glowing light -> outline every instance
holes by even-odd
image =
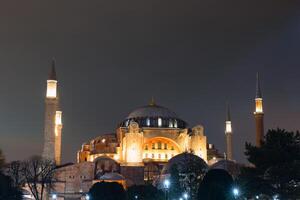
[[[158,118],[158,126],[161,127],[162,125],[162,119],[160,118]]]
[[[47,80],[47,90],[46,97],[49,98],[56,98],[57,96],[57,81],[55,80]]]
[[[233,188],[233,191],[232,189],[233,194],[235,197],[239,196],[240,192],[238,188]]]
[[[164,186],[167,190],[168,189],[170,185],[170,181],[167,179],[165,180],[164,181]]]
[[[146,121],[147,126],[150,126],[150,119],[148,117]]]
[[[57,199],[57,195],[56,194],[52,194],[52,199],[56,199],[55,200]]]
[[[256,105],[255,113],[263,113],[263,102],[262,98],[257,98],[255,99]]]
[[[177,128],[178,127],[177,120],[174,120],[174,128]]]
[[[58,125],[62,125],[62,111],[56,111],[55,120],[55,124]]]
[[[188,199],[188,194],[186,193],[183,194],[184,199]]]
[[[232,130],[231,121],[226,121],[226,131],[224,132],[228,133],[232,133]]]
[[[90,196],[88,195],[86,195],[85,198],[86,200],[90,200]]]
[[[107,142],[106,141],[104,138],[100,141],[103,143]]]

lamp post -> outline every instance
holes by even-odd
[[[57,200],[57,195],[56,194],[52,194],[52,200]]]
[[[184,199],[187,200],[188,198],[188,194],[185,192],[183,195]]]
[[[235,199],[237,199],[239,197],[240,193],[239,189],[235,187],[236,188],[233,188],[232,192],[233,194]]]
[[[167,178],[165,181],[164,179],[164,183],[165,195],[165,199],[168,200],[169,198],[169,192],[170,182]]]

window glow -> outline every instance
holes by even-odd
[[[172,120],[169,120],[169,128],[173,128],[173,124]]]
[[[255,99],[256,105],[255,113],[263,113],[263,100],[261,98],[257,98]]]
[[[62,125],[62,111],[56,111],[55,120],[55,124],[58,125]]]
[[[231,121],[226,121],[226,128],[225,132],[228,133],[232,133],[232,130]]]
[[[147,126],[150,126],[150,119],[148,118],[147,117],[146,122]]]
[[[178,127],[177,120],[174,120],[174,128],[177,128]]]
[[[162,119],[160,118],[158,118],[158,126],[161,127],[162,125]]]
[[[56,98],[57,96],[57,81],[55,80],[47,80],[47,90],[46,97],[49,98]]]

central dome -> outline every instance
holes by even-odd
[[[120,125],[122,127],[127,127],[131,121],[134,121],[138,123],[140,127],[146,127],[167,128],[186,128],[186,122],[180,119],[176,113],[165,107],[161,106],[155,104],[153,100],[152,101],[149,105],[148,105],[141,107],[138,108],[131,112]]]
[[[137,118],[150,117],[154,117],[171,118],[178,118],[178,117],[176,113],[172,111],[167,108],[161,106],[155,105],[148,105],[139,108],[135,110],[128,115],[126,119]]]

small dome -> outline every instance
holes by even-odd
[[[122,127],[127,127],[131,121],[134,121],[138,123],[140,127],[152,127],[173,128],[186,128],[187,125],[185,121],[179,118],[176,113],[167,108],[157,105],[154,103],[150,103],[149,105],[138,108],[131,112],[120,125]]]
[[[179,154],[170,159],[166,165],[164,167],[162,171],[162,174],[169,174],[171,169],[174,165],[177,165],[177,168],[180,173],[185,173],[188,169],[187,163],[191,162],[196,163],[194,164],[200,168],[198,169],[202,169],[206,171],[208,167],[205,161],[201,158],[191,153],[182,153],[180,154]]]
[[[210,166],[210,170],[215,169],[221,169],[226,171],[230,174],[235,177],[240,173],[240,169],[239,165],[235,162],[230,160],[226,160],[222,159],[224,160],[219,160],[219,161]]]
[[[97,178],[100,180],[107,181],[114,181],[125,180],[125,179],[121,174],[112,172],[110,173],[106,173],[103,175]]]

